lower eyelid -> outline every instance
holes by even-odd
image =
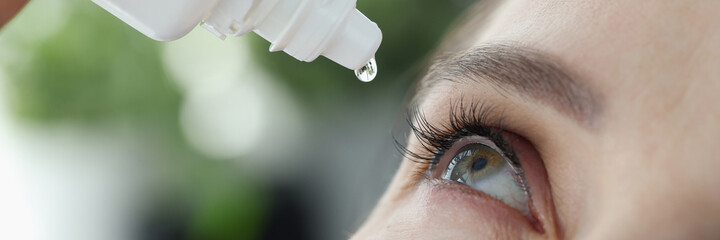
[[[483,218],[487,221],[495,221],[505,226],[520,227],[524,229],[536,229],[529,218],[516,210],[493,197],[470,187],[453,181],[438,179],[430,179],[421,182],[418,191],[421,196],[425,196],[427,201],[431,206],[445,209],[444,211],[461,211],[465,212],[470,211],[475,213],[478,217],[473,219]],[[444,208],[446,206],[452,206],[451,210]]]

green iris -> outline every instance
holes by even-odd
[[[505,167],[506,162],[503,156],[492,148],[484,144],[474,143],[463,147],[452,159],[447,169],[452,171],[446,172],[446,178],[450,180],[466,183],[482,179],[484,177],[497,172]]]

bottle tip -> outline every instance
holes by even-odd
[[[370,58],[374,56],[379,47],[382,40],[382,33],[377,25],[366,17],[360,12],[355,9],[349,13],[343,25],[335,32],[335,35],[322,52],[322,55],[339,64],[349,69],[357,69],[367,64]]]

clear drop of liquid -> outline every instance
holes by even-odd
[[[355,70],[355,74],[360,81],[365,82],[369,82],[373,80],[376,77],[377,73],[377,66],[376,62],[374,58],[371,58],[369,62],[364,66],[360,68]]]

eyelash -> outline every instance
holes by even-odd
[[[491,141],[503,152],[513,166],[519,171],[516,174],[522,182],[523,188],[527,188],[527,184],[522,167],[513,148],[502,136],[503,130],[502,114],[497,114],[493,110],[492,106],[478,102],[473,101],[468,105],[464,104],[462,100],[450,105],[448,124],[440,125],[434,125],[430,123],[424,113],[420,111],[417,107],[411,109],[406,120],[409,125],[413,135],[420,143],[420,151],[414,151],[410,149],[395,138],[394,137],[396,147],[404,157],[417,163],[428,164],[428,171],[424,171],[427,179],[427,174],[432,171],[439,162],[441,157],[453,146],[453,144],[464,137],[476,135],[488,138]],[[490,116],[495,117],[492,119],[498,119],[491,122]]]

